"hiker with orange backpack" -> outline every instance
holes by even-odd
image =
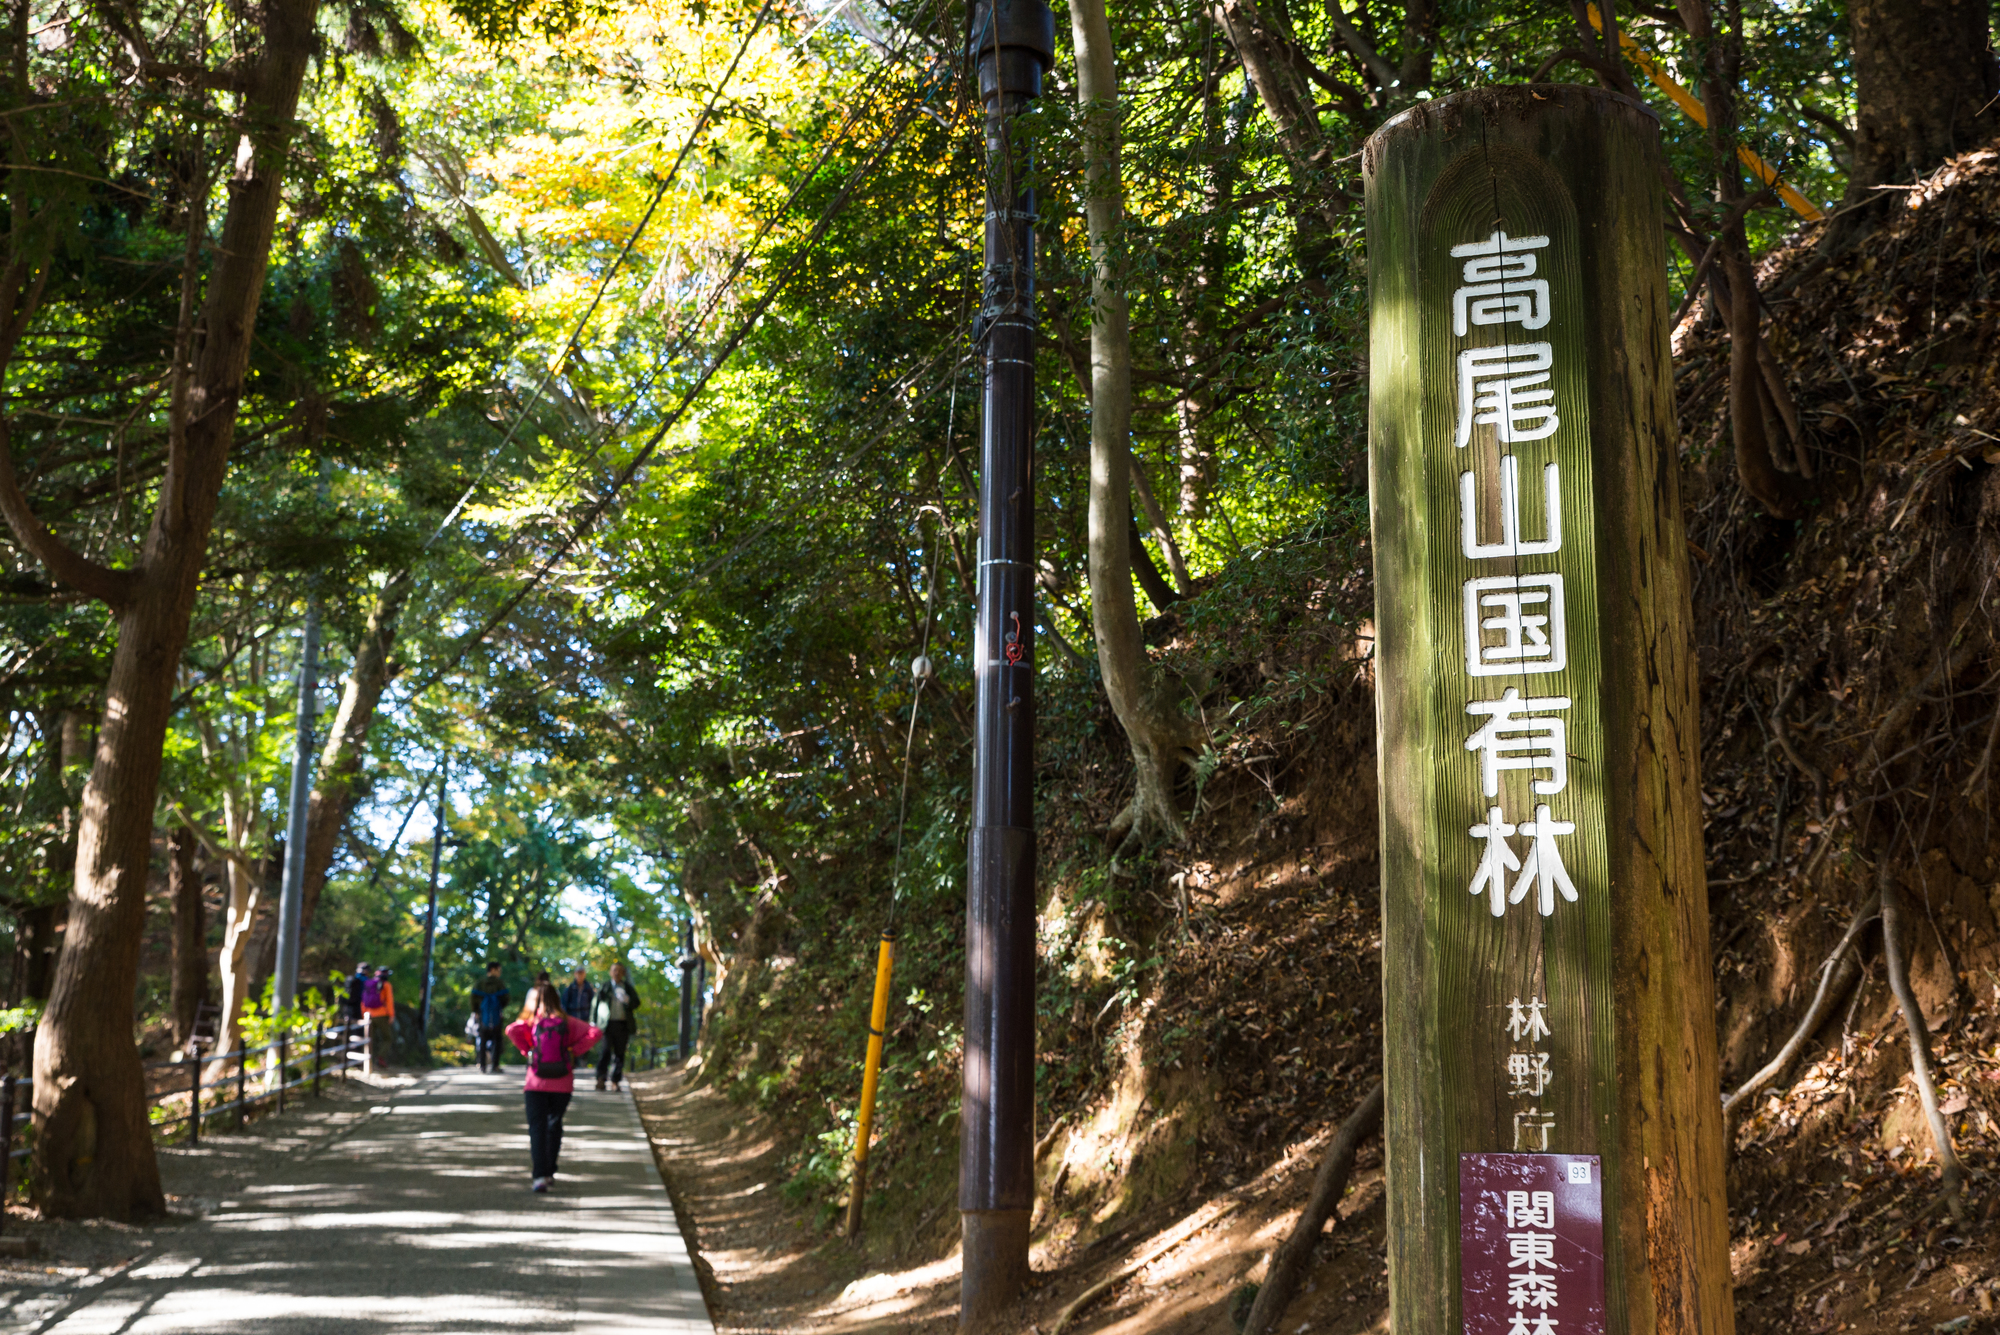
[[[529,1134],[533,1192],[547,1192],[553,1184],[562,1139],[563,1119],[573,1095],[575,1064],[603,1035],[597,1027],[565,1014],[555,987],[543,981],[530,989],[522,1014],[506,1031],[508,1037],[523,1054],[527,1064],[524,1098]]]
[[[389,1059],[396,1046],[395,1021],[395,1006],[390,968],[381,965],[363,984],[360,998],[362,1015],[368,1028],[367,1064],[369,1072],[386,1069],[391,1063]]]

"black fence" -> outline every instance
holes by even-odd
[[[184,1087],[159,1090],[148,1098],[155,1112],[150,1121],[156,1132],[186,1124],[190,1144],[198,1144],[204,1120],[233,1112],[239,1127],[246,1121],[250,1110],[258,1104],[275,1101],[275,1111],[283,1112],[286,1092],[310,1084],[317,1097],[322,1079],[329,1074],[345,1077],[352,1069],[368,1065],[368,1028],[364,1023],[315,1028],[309,1036],[303,1031],[284,1035],[266,1043],[211,1055],[198,1055],[178,1061],[167,1059],[144,1063],[144,1070],[186,1070],[188,1079]],[[268,1053],[275,1055],[252,1091],[251,1056]],[[295,1040],[307,1041],[297,1058],[306,1069],[295,1078],[289,1077]],[[234,1074],[205,1082],[205,1069],[216,1064],[226,1069],[234,1061]],[[204,1091],[234,1092],[225,1102],[203,1104]],[[186,1109],[173,1116],[161,1116],[164,1106],[186,1097]]]
[[[367,1069],[369,1062],[369,1031],[365,1022],[290,1032],[265,1043],[227,1052],[145,1062],[141,1068],[149,1073],[167,1070],[186,1073],[186,1082],[172,1082],[148,1095],[151,1125],[156,1134],[185,1126],[189,1145],[198,1144],[204,1121],[233,1113],[237,1128],[245,1124],[253,1107],[274,1102],[276,1111],[283,1112],[288,1092],[309,1085],[315,1097],[326,1077],[346,1077],[356,1068]],[[4,1227],[4,1210],[15,1176],[15,1162],[32,1154],[32,1146],[14,1143],[29,1122],[24,1091],[31,1097],[32,1083],[7,1071],[0,1079],[0,1225]],[[251,1057],[272,1054],[262,1074],[253,1074]],[[210,1081],[204,1074],[218,1065],[224,1073]],[[203,1098],[222,1090],[222,1101]],[[299,1063],[299,1075],[291,1075],[294,1059]]]

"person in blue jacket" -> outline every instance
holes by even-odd
[[[572,980],[562,988],[560,995],[561,1003],[565,1013],[575,1018],[590,1022],[596,994],[595,990],[588,980],[587,971],[580,963],[574,970]]]
[[[509,1017],[508,1012],[511,994],[501,977],[501,964],[497,960],[487,964],[487,974],[472,990],[472,999],[478,1027],[477,1054],[481,1072],[498,1071],[501,1063],[502,1043]]]

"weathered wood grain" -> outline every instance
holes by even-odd
[[[1684,539],[1677,480],[1656,122],[1643,107],[1597,89],[1538,85],[1480,90],[1420,106],[1384,126],[1365,151],[1371,291],[1371,486],[1375,538],[1392,1314],[1399,1335],[1458,1332],[1458,1154],[1521,1149],[1604,1156],[1608,1332],[1730,1332],[1733,1326],[1697,775],[1698,747]],[[1467,673],[1463,586],[1474,576],[1549,574],[1564,578],[1568,661],[1562,671],[1475,678]],[[1520,903],[1498,917],[1470,893],[1482,845],[1467,833],[1495,802],[1517,823],[1540,801],[1577,828],[1561,844],[1579,898],[1545,917]],[[1489,426],[1457,446],[1459,351],[1530,340],[1549,343],[1560,427],[1550,438],[1501,446]],[[1525,697],[1567,696],[1567,787],[1538,799],[1527,772],[1503,773],[1498,799],[1483,795],[1466,706],[1513,686]],[[1464,281],[1451,248],[1498,232],[1548,238],[1536,276],[1548,282],[1549,323],[1529,334],[1509,323],[1453,332],[1452,294]],[[1500,458],[1518,459],[1523,540],[1545,535],[1542,467],[1558,464],[1562,546],[1555,554],[1467,558],[1460,545],[1459,473],[1474,474],[1481,542],[1499,539]],[[1508,1001],[1546,996],[1551,1086],[1530,1105],[1508,1086]],[[1514,1116],[1529,1105],[1553,1120],[1546,1145],[1520,1142]]]

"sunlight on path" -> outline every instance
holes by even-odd
[[[628,1095],[578,1093],[569,1111],[556,1192],[531,1194],[518,1067],[499,1077],[462,1069],[431,1073],[345,1132],[282,1160],[278,1173],[228,1195],[206,1217],[160,1237],[159,1253],[77,1295],[66,1308],[27,1328],[37,1335],[167,1335],[171,1332],[257,1332],[261,1335],[363,1335],[368,1332],[519,1331],[714,1335],[692,1267]],[[199,1166],[169,1152],[161,1157],[170,1191]]]

